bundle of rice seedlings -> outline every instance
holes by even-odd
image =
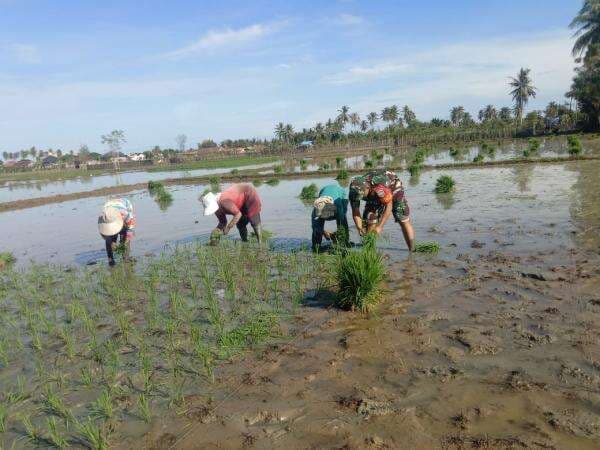
[[[432,242],[423,242],[415,243],[414,246],[413,250],[414,252],[423,253],[435,253],[439,252],[441,248],[439,243],[435,241],[430,241]]]
[[[363,247],[359,250],[351,250],[337,254],[337,280],[339,289],[336,301],[338,307],[349,310],[359,310],[363,312],[369,311],[378,301],[380,297],[380,285],[384,275],[384,267],[382,255],[376,250],[375,245],[376,236],[370,234],[365,237]]]
[[[576,136],[571,136],[573,135],[567,137],[568,144],[568,148],[569,154],[573,156],[576,155],[580,154],[582,151],[582,146],[580,141],[578,137]]]
[[[454,190],[455,182],[451,176],[445,175],[441,175],[437,180],[435,190],[436,193],[448,193]]]
[[[366,160],[364,164],[364,167],[367,168],[373,168],[374,164],[372,160]]]
[[[457,148],[452,147],[451,149],[450,147],[449,155],[454,158],[458,156],[459,156],[460,152]]]
[[[338,156],[334,159],[336,160],[336,165],[338,168],[341,167],[343,162],[344,162],[344,158],[342,156]]]
[[[414,162],[408,167],[408,170],[411,176],[417,176],[420,172],[422,167],[421,166],[421,165]]]
[[[266,184],[268,184],[270,186],[277,186],[279,184],[280,180],[276,178],[270,178],[272,179],[267,180]]]
[[[425,151],[421,149],[418,149],[415,154],[414,163],[421,165],[425,160]]]
[[[157,181],[149,181],[148,184],[148,191],[149,191],[152,196],[160,190],[164,189],[164,187],[162,183]]]
[[[230,173],[232,175],[237,175],[239,173],[239,169],[235,168],[231,170]]]
[[[530,138],[528,142],[528,148],[530,152],[530,153],[534,153],[538,151],[540,146],[540,141],[534,138]]]
[[[273,169],[275,174],[280,174],[284,172],[284,167],[280,165],[276,166],[275,165]]]
[[[483,161],[484,159],[483,155],[480,153],[479,153],[474,157],[473,161],[474,163],[478,163]]]
[[[345,169],[341,169],[338,173],[336,177],[337,180],[344,180],[348,179],[349,175],[347,170]]]
[[[328,163],[322,163],[318,168],[319,171],[327,171],[331,169],[331,165]]]
[[[0,270],[4,270],[3,269],[13,265],[16,261],[16,258],[9,252],[0,252]]]
[[[252,184],[256,187],[258,187],[262,185],[263,183],[264,182],[260,179],[256,179],[252,181]]]
[[[316,184],[312,183],[311,184],[303,187],[300,194],[300,198],[303,200],[313,200],[317,198],[319,189],[318,188]]]

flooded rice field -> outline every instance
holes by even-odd
[[[76,331],[96,329],[93,339],[76,342],[68,360],[68,337],[30,321],[38,315],[25,304],[2,305],[4,313],[18,310],[32,340],[25,345],[29,353],[43,347],[49,357],[0,372],[4,403],[15,400],[6,410],[7,432],[0,433],[0,443],[7,448],[47,447],[49,441],[52,427],[35,414],[40,410],[67,423],[69,414],[48,399],[59,391],[78,417],[88,409],[113,449],[280,448],[414,449],[513,448],[594,449],[600,447],[600,190],[598,161],[574,161],[569,163],[428,171],[404,182],[418,241],[439,241],[442,249],[438,255],[408,254],[399,227],[390,221],[379,244],[388,266],[383,303],[369,316],[331,308],[332,280],[321,279],[331,261],[285,251],[310,245],[310,208],[297,198],[302,187],[312,182],[323,187],[334,179],[286,180],[258,187],[263,203],[263,225],[272,234],[271,245],[280,250],[271,261],[243,245],[229,256],[221,249],[205,251],[192,242],[206,239],[217,219],[203,216],[197,197],[205,186],[168,186],[174,202],[163,211],[144,190],[130,194],[139,220],[132,251],[139,261],[181,243],[183,250],[144,271],[145,285],[124,269],[104,276],[105,255],[96,230],[96,216],[105,199],[100,197],[1,213],[0,249],[14,252],[22,269],[31,261],[69,264],[63,283],[52,284],[50,276],[16,278],[11,288],[35,296],[34,302],[48,314],[62,314],[60,302],[67,285],[80,292],[67,302],[77,306],[91,296],[90,320],[76,307],[67,307],[68,326]],[[273,311],[284,316],[275,341],[244,353],[230,352],[243,330],[258,342]],[[228,268],[219,271],[218,299],[224,303],[225,318],[216,317],[202,284],[204,271],[223,263]],[[78,423],[58,429],[71,437],[69,443],[75,448],[88,446],[95,434]],[[442,174],[452,175],[457,187],[453,194],[433,194],[436,179]],[[19,375],[48,372],[48,381],[19,389]],[[107,304],[93,291],[80,291],[88,278],[112,299]],[[91,347],[93,360],[64,368]],[[32,428],[17,412],[18,406],[33,416]],[[202,336],[220,352],[212,355],[197,336]],[[138,342],[141,328],[149,336],[147,347]],[[215,338],[214,330],[225,327],[227,339]],[[59,336],[48,342],[35,340],[44,333]],[[88,386],[97,376],[105,391]],[[251,300],[257,295],[265,301],[260,309]],[[4,321],[5,335],[18,325]],[[157,302],[164,302],[165,312],[157,315]],[[32,388],[42,394],[24,396]],[[132,280],[124,291],[119,282]],[[190,326],[182,317],[196,317]]]
[[[59,195],[85,191],[90,191],[120,185],[128,185],[153,181],[158,181],[170,178],[216,175],[230,172],[232,168],[219,168],[215,169],[198,169],[186,171],[170,171],[158,172],[136,171],[91,176],[85,174],[75,179],[59,180],[0,181],[0,203],[4,202]],[[258,169],[271,166],[279,162],[268,163],[242,166],[238,169]]]

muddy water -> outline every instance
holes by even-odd
[[[422,184],[409,190],[415,208],[413,217],[420,236],[438,239],[446,244],[440,256],[414,255],[390,260],[384,304],[370,317],[328,309],[327,295],[309,296],[302,314],[294,320],[288,338],[256,355],[250,355],[220,370],[212,392],[188,404],[189,411],[205,411],[201,416],[171,417],[152,424],[143,444],[151,448],[239,448],[458,449],[473,448],[600,449],[600,332],[600,263],[598,162],[591,167],[581,164],[532,168],[525,172],[495,169],[452,173],[459,185],[455,202],[446,206],[431,197],[431,179],[422,178]],[[118,448],[129,448],[136,440],[124,438]],[[440,231],[427,231],[432,225]]]
[[[0,182],[0,202],[14,201],[31,198],[46,197],[62,194],[94,190],[113,186],[143,183],[151,180],[155,181],[173,178],[229,173],[232,168],[218,168],[216,169],[199,169],[187,171],[176,171],[154,172],[138,171],[90,176],[83,175],[74,179],[51,181],[34,180],[30,181],[10,181]],[[278,162],[242,166],[238,169],[256,169],[272,166]]]
[[[446,250],[442,254],[453,256],[464,251],[486,253],[494,249],[511,248],[518,252],[524,252],[568,247],[573,244],[575,225],[580,218],[575,207],[586,195],[579,191],[587,186],[581,183],[581,173],[597,163],[570,163],[561,165],[526,165],[507,168],[431,171],[422,174],[419,179],[404,180],[418,240],[438,240]],[[91,198],[0,214],[1,229],[0,248],[13,252],[23,265],[30,259],[40,262],[75,263],[83,264],[103,258],[102,245],[96,230],[96,218],[105,198]],[[158,251],[166,244],[206,237],[217,222],[214,217],[203,217],[197,198],[205,186],[178,186],[169,189],[175,201],[163,212],[146,191],[135,192],[128,196],[133,202],[138,217],[137,234],[132,248],[137,256]],[[298,246],[310,244],[310,208],[296,198],[302,187],[309,183],[304,180],[281,180],[277,186],[262,185],[258,189],[264,204],[262,216],[264,227],[275,235],[275,242]],[[394,259],[404,259],[407,254],[399,227],[391,221],[386,227],[380,245]],[[435,179],[442,173],[451,175],[458,183],[454,194],[434,195]],[[335,180],[328,178],[309,180],[321,187]]]

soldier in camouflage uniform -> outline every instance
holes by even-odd
[[[409,217],[410,211],[406,200],[402,183],[396,174],[390,171],[381,170],[369,172],[365,175],[353,178],[350,184],[349,197],[354,222],[361,236],[372,231],[380,234],[389,217],[393,215],[396,222],[400,224],[405,240],[410,251],[413,251],[414,239],[414,231]],[[365,207],[362,216],[360,212],[360,200],[365,201]]]

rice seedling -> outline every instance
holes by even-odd
[[[0,403],[0,433],[2,433],[6,432],[6,423],[8,419],[8,409],[6,405],[2,403]]]
[[[273,167],[273,170],[275,174],[282,174],[284,171],[284,167],[282,165],[278,165]]]
[[[259,344],[268,338],[272,333],[273,328],[276,324],[276,318],[273,313],[265,312],[258,312],[248,319],[245,323],[230,330],[222,334],[219,338],[219,344],[222,350],[228,355],[235,351],[239,350],[248,346]]]
[[[151,418],[151,411],[149,401],[145,394],[143,393],[138,395],[137,402],[137,406],[138,412],[140,416],[144,421],[144,422],[149,423]]]
[[[420,174],[422,167],[421,165],[414,162],[409,166],[408,165],[408,170],[411,176],[412,177],[416,176],[419,174]]]
[[[449,151],[449,155],[453,158],[458,158],[456,157],[460,156],[460,151],[458,148],[452,147],[451,147]]]
[[[379,299],[380,295],[380,284],[383,279],[384,273],[383,257],[375,248],[376,235],[370,234],[364,237],[363,247],[359,250],[343,251],[337,254],[336,274],[337,272],[338,294],[336,300],[337,306],[344,309],[356,309],[363,312],[368,312]]]
[[[338,168],[342,167],[344,160],[345,159],[341,156],[336,156],[335,160],[336,162],[336,167]]]
[[[425,159],[425,151],[422,149],[420,149],[415,152],[414,163],[421,165],[424,163]]]
[[[7,268],[11,267],[16,261],[16,259],[12,253],[8,252],[0,252],[0,271]]]
[[[539,150],[540,146],[540,143],[538,139],[532,138],[528,140],[528,148],[530,153],[535,153]]]
[[[102,430],[97,426],[91,417],[88,417],[86,421],[80,422],[76,422],[76,428],[86,446],[93,450],[108,450],[108,442],[106,437]]]
[[[450,176],[446,175],[442,175],[437,179],[435,188],[435,192],[439,194],[442,193],[448,193],[453,191],[455,187],[455,183],[454,179]]]
[[[299,163],[300,164],[300,168],[303,172],[304,171],[307,169],[308,163],[305,159],[301,159]]]
[[[29,398],[29,394],[25,393],[25,381],[23,376],[18,376],[16,386],[14,390],[9,390],[5,392],[4,397],[4,401],[10,405],[14,405],[19,403]]]
[[[569,135],[567,139],[568,145],[568,151],[571,156],[575,156],[580,154],[582,151],[582,147],[580,139],[576,136],[572,135]],[[1,255],[0,258],[1,260]]]
[[[67,439],[63,436],[61,434],[58,430],[57,423],[55,417],[51,417],[47,419],[48,439],[47,439],[52,446],[59,449],[63,449],[69,446]]]
[[[347,180],[349,177],[348,171],[345,169],[341,169],[338,173],[336,177],[336,180]]]
[[[158,203],[159,207],[162,211],[165,211],[173,203],[173,199],[172,194],[167,191],[167,190],[164,189],[159,191],[155,198],[156,202]]]
[[[327,171],[331,170],[331,165],[329,163],[325,162],[321,164],[320,164],[318,168],[319,171]]]
[[[159,192],[159,191],[164,189],[164,187],[162,183],[158,181],[152,181],[152,180],[148,182],[148,190],[151,195],[154,195]]]
[[[367,160],[364,162],[364,166],[367,170],[369,168],[373,168],[374,166],[374,164],[372,160]]]
[[[40,445],[46,442],[44,437],[40,430],[35,427],[32,423],[29,415],[21,415],[20,421],[24,431],[25,436],[32,445]]]
[[[105,389],[96,400],[91,406],[91,416],[98,419],[109,420],[113,418],[115,412],[113,404],[113,400],[111,394]]]
[[[439,243],[435,241],[430,241],[432,242],[419,242],[414,244],[413,251],[419,253],[435,253],[439,252],[441,248]]]
[[[300,194],[300,199],[305,200],[313,200],[317,198],[319,190],[316,184],[313,183],[311,184],[303,187]]]
[[[63,419],[67,422],[71,422],[74,421],[74,417],[71,411],[66,406],[61,398],[49,388],[48,388],[43,399],[44,408],[47,413],[53,415],[57,416]]]
[[[93,372],[90,365],[80,368],[80,380],[81,384],[87,387],[91,387],[93,383]]]
[[[270,186],[277,186],[280,182],[280,180],[275,178],[271,178],[265,183],[268,184]]]
[[[235,175],[239,174],[239,169],[235,168],[231,170],[230,173],[231,175]]]
[[[479,153],[473,158],[473,162],[476,163],[478,163],[483,162],[484,158],[484,156],[480,153]]]
[[[260,179],[256,179],[252,181],[252,184],[256,187],[258,187],[262,185],[263,183],[264,182]]]

